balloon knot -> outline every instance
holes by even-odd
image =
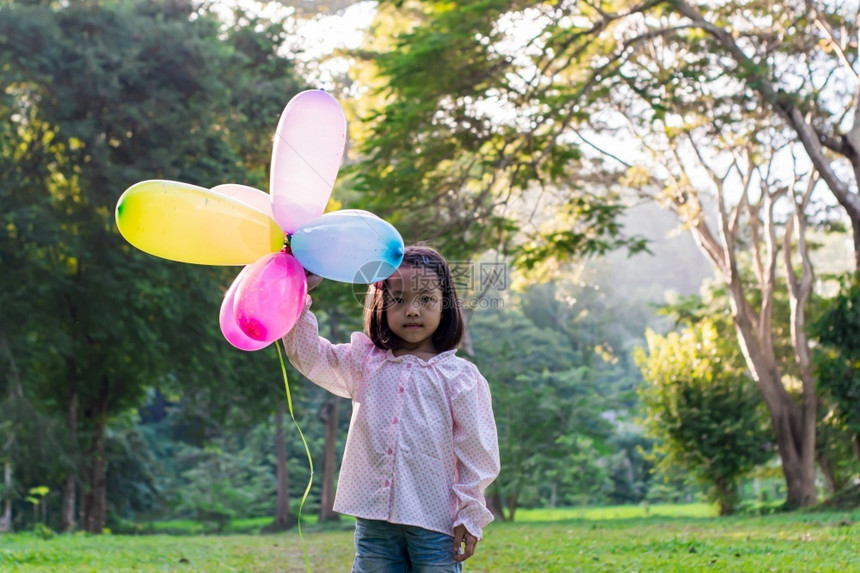
[[[291,240],[292,234],[285,234],[285,238],[284,241],[283,246],[280,252],[292,255],[291,244]]]

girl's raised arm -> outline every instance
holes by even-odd
[[[373,343],[361,333],[353,333],[350,343],[334,344],[319,335],[318,321],[309,308],[311,300],[309,295],[305,309],[294,328],[281,340],[291,363],[305,376],[314,383],[339,396],[346,398],[351,398],[364,361],[373,348]]]

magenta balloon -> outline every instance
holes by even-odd
[[[240,283],[235,293],[234,310],[236,321],[244,334],[254,340],[270,343],[284,336],[292,329],[304,307],[307,290],[307,284],[304,269],[293,256],[282,252],[267,254],[248,267],[246,275]]]
[[[225,294],[220,310],[219,317],[219,322],[222,333],[227,341],[236,348],[247,351],[254,351],[264,348],[270,344],[269,342],[255,340],[247,336],[240,328],[236,320],[234,312],[234,304],[236,291],[246,274],[247,266],[242,269]]]
[[[274,141],[270,175],[270,193],[274,218],[286,233],[291,234],[303,223],[319,216],[323,213],[331,193],[340,166],[346,139],[346,120],[343,110],[337,100],[323,90],[308,90],[300,93],[293,97],[283,111],[278,124]]]

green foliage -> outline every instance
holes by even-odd
[[[116,523],[124,530],[128,530],[130,520],[159,520],[185,518],[207,515],[209,529],[237,530],[233,517],[266,519],[270,523],[275,510],[276,472],[275,431],[272,417],[244,428],[234,424],[220,425],[217,420],[197,416],[197,404],[163,402],[164,396],[154,393],[144,410],[145,418],[135,428],[146,440],[152,459],[149,469],[155,479],[155,496],[147,507],[139,511],[117,512]],[[293,515],[298,514],[298,504],[307,484],[309,470],[304,448],[295,429],[288,420],[285,428],[288,493],[294,507]],[[324,445],[322,422],[312,414],[327,397],[321,389],[312,391],[300,399],[294,394],[297,419],[309,443],[316,467],[321,467]],[[309,500],[304,504],[303,515],[306,519],[317,507],[321,484],[318,477],[314,481]],[[344,414],[341,425],[341,440],[335,445],[340,452],[348,420],[348,409],[341,408]],[[213,489],[233,491],[224,495],[214,493]]]
[[[844,426],[860,441],[860,280],[855,276],[850,276],[843,280],[842,287],[838,295],[827,302],[820,317],[811,327],[812,335],[818,338],[821,343],[815,350],[815,364],[819,387],[828,393],[835,403],[835,413]]]
[[[825,480],[827,494],[835,494],[855,483],[860,473],[860,459],[858,459],[856,435],[849,430],[832,399],[826,390],[820,388],[818,392],[818,422],[816,426],[816,460]]]
[[[136,416],[127,413],[112,422],[105,430],[107,495],[109,510],[109,525],[113,525],[119,516],[129,517],[145,513],[155,505],[160,494],[157,474],[158,470],[157,460],[139,425],[134,424]]]
[[[44,540],[48,540],[54,538],[54,531],[50,527],[40,522],[38,522],[33,525],[32,533],[38,538]]]
[[[233,518],[242,515],[253,515],[259,512],[261,503],[268,510],[272,493],[275,489],[274,478],[269,467],[254,462],[241,452],[236,456],[211,445],[207,449],[193,453],[200,459],[195,460],[194,467],[182,473],[183,483],[178,511],[180,515],[184,513],[211,525],[217,533],[223,531]]]
[[[517,310],[476,312],[469,325],[477,363],[490,383],[499,433],[503,471],[493,487],[509,519],[513,519],[519,505],[534,506],[552,499],[559,503],[588,502],[601,498],[607,485],[606,471],[596,463],[605,451],[604,442],[610,432],[609,423],[600,417],[603,406],[597,387],[600,377],[596,370],[586,366],[577,366],[578,353],[556,329],[538,326]],[[535,317],[541,314],[533,305],[532,312]]]
[[[720,504],[721,514],[731,514],[737,502],[737,480],[770,457],[770,432],[767,425],[767,416],[760,393],[746,375],[738,349],[728,340],[720,335],[720,330],[713,321],[706,320],[661,337],[650,330],[647,334],[648,351],[640,350],[636,356],[646,383],[639,389],[648,433],[661,440],[658,451],[666,455],[661,462],[679,464],[713,488],[713,498]]]
[[[0,403],[0,439],[4,440],[0,448],[0,463],[11,463],[13,480],[9,487],[0,482],[0,500],[11,499],[14,503],[15,509],[29,514],[24,498],[31,487],[46,486],[56,489],[60,478],[70,466],[69,450],[72,446],[59,421],[43,414],[27,398],[11,397]],[[0,385],[5,378],[0,376]],[[0,366],[4,362],[0,356]]]
[[[248,389],[237,394],[251,408],[272,397],[278,385],[266,384],[273,392],[261,393],[260,369],[226,350],[215,319],[224,287],[236,271],[171,263],[145,255],[128,245],[117,233],[113,221],[115,202],[124,189],[136,181],[162,177],[208,186],[231,181],[261,185],[271,151],[269,134],[283,105],[296,90],[288,61],[276,54],[284,32],[237,12],[236,26],[224,29],[212,13],[192,2],[14,3],[4,7],[0,24],[0,142],[0,331],[8,340],[27,394],[49,413],[69,422],[67,436],[80,442],[67,450],[88,492],[104,481],[90,472],[101,435],[112,417],[140,404],[148,385],[182,388]]]
[[[567,260],[573,257],[589,257],[602,256],[613,250],[626,247],[631,255],[647,250],[647,242],[641,238],[628,239],[623,236],[623,227],[619,220],[627,207],[617,196],[574,196],[559,211],[557,215],[556,229],[543,232],[523,244],[517,251],[515,259],[516,264],[526,269],[531,269],[541,262],[552,259]]]
[[[39,505],[44,497],[50,492],[50,488],[46,486],[39,486],[28,489],[28,496],[24,499],[28,502],[34,505]]]
[[[575,3],[565,7],[509,0],[472,0],[465,2],[382,2],[376,28],[379,34],[392,34],[391,26],[384,26],[384,18],[400,19],[387,49],[359,54],[373,63],[381,87],[372,95],[374,107],[367,115],[358,147],[358,162],[350,169],[363,206],[395,222],[407,241],[430,240],[451,257],[462,259],[492,247],[518,256],[519,263],[531,266],[544,257],[572,258],[604,252],[620,246],[643,249],[641,238],[625,237],[617,220],[624,206],[607,191],[613,176],[603,177],[601,162],[586,161],[573,133],[589,121],[587,103],[593,95],[587,57],[604,55],[604,45],[593,43],[575,17],[594,12]],[[529,211],[552,191],[561,191],[550,209],[546,228],[525,239],[517,233],[527,225],[522,214],[506,208],[521,200]],[[547,11],[546,26],[535,38],[515,38],[511,32],[522,12],[528,10]],[[519,50],[507,44],[524,43]]]
[[[637,503],[642,502],[654,486],[652,478],[653,470],[653,463],[649,455],[653,448],[653,440],[641,434],[639,429],[630,429],[618,428],[608,442],[607,449],[611,452],[606,458],[607,469],[612,485],[607,497],[610,503]]]

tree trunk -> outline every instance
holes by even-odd
[[[105,527],[106,513],[106,476],[105,443],[105,422],[102,420],[97,423],[92,447],[89,451],[85,463],[87,468],[81,473],[85,480],[85,490],[81,500],[82,516],[82,526],[85,531],[92,533],[102,533]]]
[[[3,512],[0,516],[0,533],[5,533],[11,531],[12,506],[11,499],[7,498],[4,502],[3,507]],[[12,465],[10,461],[6,461],[4,464],[4,487],[6,492],[10,491],[12,483]],[[11,437],[8,443],[7,441],[7,446],[11,447],[12,440]]]
[[[106,494],[106,442],[105,437],[110,397],[110,380],[104,375],[101,380],[101,390],[97,400],[88,404],[84,411],[85,419],[89,422],[87,428],[92,427],[91,436],[91,442],[86,449],[81,464],[82,468],[79,473],[82,480],[81,511],[81,526],[87,532],[100,534],[104,531],[107,511]]]
[[[814,443],[814,423],[811,428],[803,428],[800,410],[790,397],[788,395],[781,404],[769,405],[783,471],[786,481],[787,491],[786,506],[790,508],[805,507],[813,504],[816,500],[816,494],[814,464],[814,445],[810,448],[804,448],[804,444],[809,444],[810,432]]]
[[[493,514],[494,518],[500,521],[506,521],[506,517],[503,511],[503,505],[501,497],[497,489],[493,487],[491,494],[487,496],[487,506],[491,513]]]
[[[275,418],[276,434],[276,465],[277,497],[276,514],[274,525],[277,529],[287,529],[290,525],[290,508],[288,488],[288,479],[286,457],[286,449],[284,433],[284,424],[285,410],[286,406],[283,400],[279,400]]]
[[[814,418],[809,422],[808,413],[804,413],[785,389],[772,351],[763,351],[759,346],[758,339],[754,336],[748,316],[735,313],[735,323],[742,349],[748,366],[762,394],[770,413],[787,488],[786,505],[790,507],[803,507],[813,504],[816,498],[814,474],[815,448],[814,444],[815,428]]]
[[[817,460],[818,466],[825,479],[825,486],[827,492],[830,496],[843,488],[844,483],[838,476],[835,470],[833,462],[830,456],[825,453],[819,453],[817,456]]]
[[[773,205],[786,190],[769,191],[763,183],[760,200],[755,204],[750,202],[749,179],[745,179],[741,199],[730,215],[725,206],[725,178],[719,178],[709,170],[716,187],[721,242],[717,240],[701,216],[690,225],[690,230],[700,248],[721,276],[726,286],[737,337],[748,368],[757,384],[770,413],[787,487],[786,505],[790,507],[805,507],[815,502],[816,490],[814,481],[816,404],[813,380],[804,375],[802,406],[798,406],[783,384],[773,344],[772,321],[777,251]],[[761,294],[761,308],[757,313],[747,298],[738,267],[736,248],[741,209],[748,211],[751,251],[755,272]],[[793,327],[803,323],[802,305],[806,299],[792,300]],[[799,361],[804,349],[801,344],[794,349]],[[760,231],[765,240],[765,253],[761,251]],[[791,343],[796,344],[801,340],[795,332]],[[675,205],[676,212],[682,216],[681,205]],[[764,229],[759,228],[759,222],[764,222]],[[804,274],[805,280],[812,280]]]
[[[513,522],[514,520],[517,507],[518,499],[518,494],[512,494],[507,497],[507,520]]]
[[[322,486],[319,516],[319,522],[339,519],[339,515],[333,509],[335,486],[334,487],[336,462],[336,443],[339,415],[339,399],[335,396],[330,396],[319,409],[318,416],[324,423],[325,437]]]
[[[70,472],[65,478],[62,491],[61,520],[61,531],[66,532],[72,532],[75,528],[75,508],[76,488],[77,476],[75,472]]]
[[[474,357],[474,349],[469,326],[470,313],[468,313],[464,316],[463,335],[459,346],[467,356]]]
[[[799,200],[792,191],[790,197],[793,203],[794,215],[787,223],[783,240],[784,269],[789,293],[791,342],[800,374],[802,389],[799,421],[795,419],[797,445],[800,453],[803,478],[801,497],[795,501],[800,506],[810,505],[815,502],[816,496],[815,478],[816,432],[818,400],[816,390],[816,380],[813,374],[811,348],[807,334],[806,317],[805,313],[808,299],[812,291],[814,274],[805,238],[807,225],[806,210],[817,180],[816,176],[809,176],[807,188]],[[792,255],[791,241],[793,229],[797,230],[797,250],[801,264],[800,278],[795,272]]]
[[[325,437],[322,485],[319,521],[334,520],[339,519],[339,515],[333,510],[335,491],[335,471],[337,463],[336,454],[336,447],[339,418],[339,398],[335,396],[329,396],[318,412],[318,416],[324,423]],[[341,339],[339,314],[337,308],[331,310],[329,317],[329,330],[332,341]]]
[[[719,516],[729,516],[734,514],[737,501],[737,486],[733,483],[728,483],[723,480],[718,480],[715,484],[716,493],[719,509]]]
[[[64,480],[62,498],[61,527],[61,531],[66,532],[70,532],[74,530],[76,526],[75,517],[76,499],[77,471],[70,470]],[[69,441],[72,448],[78,448],[77,435],[78,413],[78,397],[73,385],[71,385],[67,409],[67,428],[69,435]],[[71,467],[77,467],[79,461],[75,460]]]
[[[4,332],[0,329],[0,347],[9,361],[9,396],[8,407],[14,407],[16,400],[24,401],[23,388],[17,365]],[[4,463],[4,488],[8,495],[11,494],[13,469],[11,459],[13,447],[15,443],[16,434],[14,426],[9,430],[9,435],[3,448],[4,455],[9,456]],[[12,500],[8,498],[3,501],[3,511],[0,517],[0,533],[11,531],[12,509]]]

